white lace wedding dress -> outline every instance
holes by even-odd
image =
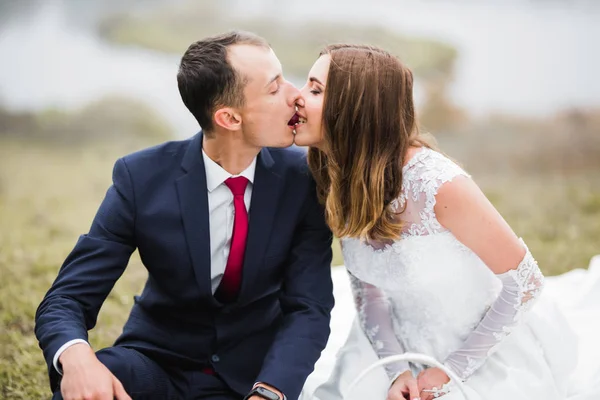
[[[578,336],[563,312],[543,290],[544,279],[529,251],[517,269],[497,276],[468,248],[461,243],[437,221],[434,210],[436,193],[440,187],[456,178],[463,179],[469,176],[448,158],[430,149],[422,149],[403,168],[403,186],[400,198],[390,206],[405,211],[400,216],[406,223],[400,239],[390,243],[369,243],[356,239],[346,239],[342,241],[343,254],[350,283],[352,298],[340,288],[340,277],[335,277],[337,294],[332,324],[332,336],[314,372],[307,381],[301,399],[337,400],[352,399],[385,400],[392,379],[408,367],[417,375],[425,366],[405,363],[390,364],[368,375],[351,394],[345,389],[359,373],[380,358],[406,352],[421,353],[432,357],[450,367],[465,383],[470,399],[600,400],[600,379],[593,358],[583,367],[577,357],[586,353],[578,347]],[[451,389],[440,398],[451,400],[464,398],[457,389]],[[335,322],[354,318],[347,303],[354,303],[358,312],[353,325]],[[345,343],[340,349],[340,325],[351,331]],[[600,318],[600,302],[596,299],[595,307],[586,318]],[[588,341],[593,330],[588,329]],[[600,273],[595,279],[600,283]]]

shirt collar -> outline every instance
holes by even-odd
[[[211,192],[227,180],[228,178],[242,176],[246,178],[252,185],[253,183],[256,166],[256,161],[257,157],[256,156],[248,167],[238,175],[233,175],[226,171],[206,154],[204,150],[202,150],[202,154],[205,168],[207,187],[208,191]]]

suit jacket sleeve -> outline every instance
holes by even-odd
[[[55,389],[59,382],[59,376],[53,365],[53,358],[57,350],[68,341],[75,339],[88,339],[87,331],[95,326],[99,311],[104,301],[123,272],[135,247],[134,230],[135,221],[133,189],[128,169],[124,159],[116,161],[113,172],[113,182],[98,210],[88,234],[82,235],[60,269],[58,276],[37,309],[35,331],[48,366],[51,387]]]
[[[331,268],[332,253],[331,249],[332,235],[325,223],[322,207],[318,204],[314,182],[309,189],[309,194],[304,206],[304,216],[294,235],[293,246],[287,260],[280,303],[284,316],[283,323],[266,357],[257,381],[266,383],[279,389],[290,400],[298,398],[304,383],[326,345],[330,332],[330,314],[334,304]]]

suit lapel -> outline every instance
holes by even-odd
[[[202,155],[202,134],[200,133],[193,138],[182,162],[181,166],[187,173],[178,179],[176,183],[183,225],[189,251],[197,283],[200,289],[200,295],[206,301],[216,304],[212,295],[211,282],[210,231],[209,226],[209,212],[206,176]]]
[[[202,299],[216,306],[221,304],[213,297],[211,284],[210,229],[207,185],[205,168],[202,156],[202,133],[193,138],[180,166],[187,173],[178,179],[176,183],[184,230],[196,279]],[[249,227],[245,253],[241,291],[238,302],[251,294],[254,281],[258,276],[263,263],[265,252],[268,245],[283,184],[282,178],[273,167],[275,163],[268,149],[264,148],[258,155],[253,186],[249,217]]]
[[[252,193],[249,217],[249,227],[244,261],[242,284],[239,300],[242,300],[252,292],[253,284],[263,264],[263,259],[270,237],[278,207],[279,199],[283,183],[282,177],[278,175],[274,166],[274,161],[268,149],[263,148],[258,156]]]

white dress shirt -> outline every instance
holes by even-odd
[[[224,273],[230,249],[234,220],[234,211],[233,194],[225,182],[229,178],[234,176],[226,171],[206,155],[203,150],[203,157],[205,166],[208,197],[210,236],[211,266],[211,283],[213,295],[215,293],[220,283]],[[249,182],[244,193],[244,200],[247,212],[249,212],[256,165],[256,156],[251,164],[242,172],[238,175],[247,178]]]
[[[209,224],[210,234],[211,278],[211,284],[213,295],[216,291],[225,271],[232,237],[234,218],[234,198],[231,191],[224,181],[231,177],[244,176],[249,181],[244,194],[244,200],[247,211],[249,212],[256,165],[256,156],[247,168],[238,175],[232,175],[215,162],[202,150],[202,154],[205,168],[208,197]],[[62,371],[58,364],[59,357],[66,349],[75,344],[88,342],[81,338],[69,341],[59,348],[53,359],[53,365],[61,375]]]

